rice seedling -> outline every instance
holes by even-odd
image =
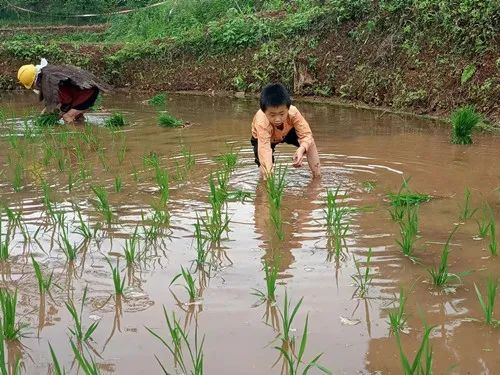
[[[55,157],[55,153],[54,149],[52,145],[46,142],[42,159],[42,163],[44,166],[48,166],[49,165],[51,160]]]
[[[484,318],[486,323],[495,327],[500,327],[500,320],[494,319],[493,316],[495,300],[497,293],[498,284],[500,279],[496,278],[495,280],[491,275],[487,278],[486,289],[486,294],[484,298],[476,284],[474,283],[476,294],[483,312]]]
[[[431,195],[414,192],[410,189],[409,184],[410,178],[406,179],[404,178],[401,186],[397,193],[391,193],[387,194],[387,197],[390,201],[392,207],[404,207],[411,206],[430,201],[432,199]]]
[[[183,278],[185,283],[184,287],[188,293],[191,302],[195,300],[198,296],[198,292],[195,285],[195,280],[190,272],[182,267],[181,268],[181,273],[175,276],[169,285],[170,286],[178,279],[182,277]]]
[[[195,164],[195,159],[190,150],[189,150],[183,146],[181,150],[182,165],[179,161],[175,160],[176,179],[180,181],[184,180],[189,172],[194,166]]]
[[[219,209],[213,209],[209,211],[207,210],[204,217],[200,217],[201,222],[202,226],[207,238],[211,241],[216,243],[220,242],[223,234],[229,230],[229,225],[230,219],[226,211],[224,213]]]
[[[107,127],[111,128],[115,128],[122,127],[126,125],[126,121],[124,116],[123,113],[118,112],[114,112],[110,117],[105,120],[104,125]]]
[[[23,335],[23,331],[27,328],[27,324],[22,324],[16,323],[17,295],[17,289],[13,295],[6,289],[0,289],[0,304],[2,315],[1,319],[2,327],[1,325],[3,337],[7,340],[15,340],[19,338]]]
[[[497,256],[498,254],[497,246],[496,231],[496,223],[495,218],[492,213],[489,225],[489,233],[490,241],[488,247],[491,255],[493,256]]]
[[[83,355],[75,344],[70,339],[71,346],[76,359],[81,369],[85,375],[99,375],[101,374],[99,369],[93,359],[89,360]]]
[[[107,259],[107,261],[111,269],[112,273],[113,284],[114,286],[116,296],[117,295],[122,295],[123,293],[125,281],[126,277],[124,275],[123,280],[120,273],[118,261],[116,267],[114,267],[109,259]]]
[[[160,200],[163,205],[165,205],[168,201],[170,196],[169,183],[169,177],[168,173],[166,169],[161,168],[157,167],[155,174],[156,181],[158,185],[160,193]]]
[[[364,272],[361,271],[359,263],[353,255],[354,263],[358,274],[351,276],[354,281],[357,287],[355,292],[361,298],[365,297],[369,287],[371,283],[374,276],[370,272],[370,265],[372,253],[372,249],[370,247],[367,254],[366,267]]]
[[[21,191],[24,184],[24,168],[21,162],[16,162],[14,169],[14,173],[12,185],[15,192],[19,192]]]
[[[193,346],[190,342],[188,333],[182,328],[174,313],[172,313],[172,318],[169,317],[164,306],[163,309],[171,342],[170,344],[162,337],[149,328],[145,328],[165,346],[172,355],[174,359],[174,363],[175,367],[179,367],[183,374],[202,375],[204,367],[204,357],[203,348],[205,337],[204,335],[200,342],[198,335],[198,324],[195,325],[194,340]],[[168,375],[165,365],[163,365],[157,356],[155,356],[164,374]],[[188,358],[185,358],[184,350],[183,347],[187,348]]]
[[[53,368],[54,375],[66,375],[66,370],[62,367],[61,366],[58,360],[55,352],[52,347],[50,343],[49,342],[49,347],[51,355],[52,360]]]
[[[284,230],[283,227],[283,222],[281,214],[281,210],[277,207],[271,206],[270,209],[270,218],[273,225],[275,229],[275,233],[278,239],[282,241],[284,240],[285,236]]]
[[[21,357],[16,358],[15,363],[10,367],[6,357],[3,330],[4,332],[2,320],[0,323],[0,375],[21,375]]]
[[[7,232],[4,236],[2,229],[2,225],[1,212],[0,213],[0,260],[5,261],[8,259],[9,255],[9,247],[10,243],[8,234]]]
[[[68,262],[71,262],[75,260],[77,256],[78,250],[78,246],[74,243],[72,244],[69,239],[68,231],[68,227],[66,226],[62,223],[60,223],[61,232],[60,233],[60,240],[62,248],[63,251],[66,257]]]
[[[123,186],[123,182],[121,177],[120,176],[116,176],[114,182],[115,192],[117,192],[118,193],[122,191]]]
[[[132,236],[128,239],[125,242],[124,252],[126,261],[127,262],[127,266],[129,266],[133,265],[136,261],[138,257],[137,246],[138,237],[137,236],[137,226]]]
[[[207,246],[208,242],[206,237],[202,234],[201,224],[198,216],[195,225],[194,223],[195,230],[194,235],[195,239],[195,243],[196,255],[197,255],[196,260],[198,267],[202,267],[206,264],[206,260],[209,252]]]
[[[43,113],[41,114],[35,115],[33,118],[33,122],[35,126],[40,127],[51,127],[57,125],[59,122],[60,116],[56,113]]]
[[[274,171],[267,176],[266,184],[266,188],[270,204],[276,208],[280,208],[286,183],[285,179],[287,171],[287,167],[283,167],[282,165],[277,165],[274,167]]]
[[[308,332],[308,323],[309,315],[307,315],[303,330],[303,332],[299,347],[299,352],[297,353],[292,349],[290,345],[285,344],[284,346],[280,347],[276,346],[275,348],[282,354],[285,359],[288,368],[287,375],[298,375],[301,373],[303,375],[307,374],[311,368],[316,368],[323,373],[331,375],[332,372],[318,363],[318,362],[322,355],[321,353],[315,357],[310,361],[306,363],[303,358],[307,346]],[[304,369],[300,373],[299,369],[302,364],[304,364]]]
[[[292,310],[291,303],[288,298],[287,292],[285,289],[285,295],[284,300],[283,309],[279,309],[279,313],[281,318],[282,324],[282,329],[281,336],[283,341],[292,344],[294,341],[294,336],[290,333],[292,333],[292,325],[296,315],[303,301],[302,297]]]
[[[329,237],[329,241],[333,242],[335,253],[337,258],[341,255],[343,246],[345,243],[345,238],[350,226],[348,218],[353,209],[349,207],[339,205],[339,196],[340,186],[333,191],[328,190],[326,200],[326,220],[327,232]]]
[[[31,254],[31,256],[32,264],[34,269],[36,278],[38,283],[39,291],[41,295],[44,293],[49,291],[52,284],[52,282],[54,271],[51,272],[50,276],[46,277],[42,274],[41,268],[39,264]]]
[[[90,239],[94,237],[95,236],[96,230],[92,232],[90,228],[90,225],[84,221],[81,212],[81,210],[77,208],[75,210],[77,214],[78,220],[78,225],[75,230],[75,233],[79,234],[85,239]]]
[[[470,190],[467,188],[465,189],[464,198],[464,202],[463,206],[459,204],[460,210],[460,214],[459,218],[461,221],[465,221],[473,217],[473,216],[477,210],[477,208],[473,209],[471,207],[471,194]]]
[[[92,111],[96,111],[104,109],[103,108],[103,96],[101,95],[99,95],[96,99],[93,106],[91,108]]]
[[[279,258],[275,257],[273,262],[271,264],[265,260],[263,262],[263,269],[265,274],[266,288],[265,292],[255,289],[253,294],[257,296],[263,300],[266,300],[270,302],[276,302],[276,283],[279,271]]]
[[[125,144],[126,143],[122,143],[118,151],[118,152],[117,156],[119,165],[122,165],[126,155],[127,148]]]
[[[407,316],[405,310],[405,308],[408,296],[406,291],[402,288],[400,288],[399,298],[399,303],[398,308],[389,312],[389,323],[391,331],[394,333],[398,332],[404,329],[407,320]]]
[[[161,93],[155,95],[148,100],[148,104],[152,106],[159,107],[165,107],[167,102],[167,97],[166,93]]]
[[[74,326],[73,327],[68,329],[77,340],[79,342],[85,342],[89,340],[92,336],[98,326],[99,322],[95,322],[90,325],[86,330],[83,327],[82,319],[83,313],[83,308],[85,304],[86,300],[87,292],[87,285],[84,290],[80,307],[79,311],[71,298],[69,302],[65,302],[66,307],[68,311],[72,317]]]
[[[419,218],[418,211],[418,205],[413,207],[408,207],[405,211],[405,216],[400,224],[400,230],[401,240],[395,240],[400,247],[404,255],[409,257],[413,260],[413,255],[414,245],[417,239]]]
[[[91,186],[91,188],[98,200],[98,209],[101,213],[108,224],[110,224],[112,220],[113,215],[110,206],[108,197],[108,193],[105,191],[103,187],[99,186]]]
[[[168,113],[160,113],[158,117],[158,122],[159,126],[167,128],[176,128],[181,127],[183,126],[183,122],[172,115]]]
[[[458,109],[453,112],[451,116],[452,129],[451,134],[451,143],[456,144],[465,145],[473,143],[471,134],[473,129],[477,125],[481,118],[481,116],[476,112],[472,106],[466,106]]]
[[[229,191],[227,195],[226,201],[238,201],[244,203],[247,199],[251,199],[254,195],[250,192],[245,191],[238,189],[237,190]]]
[[[155,152],[150,152],[150,153],[144,156],[143,157],[143,163],[145,167],[154,168],[152,169],[156,170],[160,167],[160,163],[158,154],[154,153]]]
[[[423,337],[419,348],[411,364],[408,358],[403,351],[399,332],[395,333],[397,343],[404,375],[431,375],[432,373],[433,351],[430,342],[430,335],[434,327],[426,327],[425,328]]]
[[[1,109],[0,110],[0,123],[1,125],[5,124],[6,120],[7,120],[7,116],[5,112]]]
[[[237,165],[239,156],[239,153],[236,151],[231,147],[228,151],[216,157],[216,161],[221,164],[222,168],[225,170],[229,171],[233,171]]]
[[[483,207],[481,220],[476,220],[476,221],[478,228],[478,237],[480,238],[484,238],[488,235],[490,228],[489,229],[490,223],[491,213],[492,213],[491,209],[488,204],[484,204],[486,205]]]
[[[458,228],[457,225],[449,236],[444,246],[442,251],[440,263],[437,268],[428,268],[427,271],[431,277],[432,284],[438,286],[443,286],[448,284],[452,280],[456,280],[461,284],[461,277],[467,273],[454,274],[448,272],[448,267],[449,245],[451,238]]]

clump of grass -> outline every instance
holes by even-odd
[[[125,246],[124,250],[125,258],[127,263],[127,267],[133,265],[138,257],[137,248],[137,228],[136,228],[133,235],[128,239],[125,242]]]
[[[95,232],[92,232],[89,224],[84,221],[80,210],[76,209],[77,214],[78,218],[78,225],[76,228],[75,232],[79,234],[84,238],[88,240],[89,239],[93,238],[95,235],[96,230],[93,231]]]
[[[17,289],[13,295],[6,289],[0,289],[0,304],[2,315],[1,319],[2,327],[1,325],[3,337],[7,340],[16,340],[22,336],[22,332],[27,326],[27,324],[22,324],[16,323],[17,295]]]
[[[166,93],[161,93],[155,95],[148,100],[148,104],[152,106],[159,107],[165,107],[167,103],[167,97]]]
[[[86,330],[83,327],[82,319],[83,313],[83,308],[86,300],[87,292],[87,287],[85,287],[83,294],[79,312],[72,299],[68,302],[65,302],[66,307],[73,319],[74,327],[69,329],[73,336],[80,342],[85,342],[89,340],[92,336],[98,326],[99,322],[95,322],[90,325]]]
[[[349,222],[348,217],[352,210],[352,209],[346,206],[341,206],[339,203],[339,197],[340,185],[334,191],[330,190],[327,191],[326,204],[326,222],[329,244],[334,243],[335,256],[339,258],[342,252],[343,246],[345,243],[345,238],[349,228]]]
[[[357,274],[351,277],[354,281],[357,287],[355,292],[358,296],[362,298],[366,296],[366,294],[374,276],[370,272],[370,265],[372,253],[372,249],[370,247],[367,254],[366,265],[364,272],[361,271],[359,263],[353,255],[354,262],[357,272]]]
[[[491,216],[492,211],[488,204],[485,204],[482,211],[483,213],[480,221],[476,219],[476,221],[478,228],[478,237],[480,238],[486,238],[490,230]]]
[[[432,373],[433,351],[430,342],[430,335],[434,327],[428,327],[426,326],[420,346],[411,364],[404,352],[402,346],[399,332],[395,333],[397,343],[404,375],[431,375]]]
[[[53,270],[49,277],[44,277],[39,264],[31,254],[32,263],[37,281],[38,282],[39,292],[41,295],[49,291],[52,284],[52,281],[54,272]]]
[[[120,176],[116,176],[114,182],[115,192],[117,192],[118,193],[122,191],[123,186],[123,182],[121,177]]]
[[[237,151],[236,151],[231,147],[228,151],[216,157],[216,161],[221,164],[221,165],[224,170],[233,171],[235,168],[238,162],[239,155]]]
[[[42,127],[51,127],[58,124],[60,118],[58,114],[56,113],[43,113],[41,114],[35,115],[33,118],[33,122],[35,126]]]
[[[202,267],[206,264],[206,260],[208,255],[208,250],[207,246],[208,242],[202,231],[201,224],[199,217],[198,216],[195,225],[194,223],[195,230],[194,234],[195,240],[195,245],[197,257],[196,259],[196,263],[198,267]]]
[[[405,290],[401,287],[399,295],[399,303],[398,308],[389,312],[389,324],[392,332],[395,333],[401,331],[404,327],[406,323],[407,319],[407,314],[406,316],[405,308],[408,296]]]
[[[162,167],[157,167],[155,171],[155,178],[159,188],[160,194],[160,200],[163,205],[165,205],[168,201],[170,196],[169,183],[169,175],[166,169],[160,168]]]
[[[16,162],[14,169],[14,173],[12,185],[15,192],[19,192],[21,191],[24,184],[24,168],[21,162]]]
[[[432,268],[426,269],[431,277],[432,283],[437,286],[443,286],[448,284],[450,280],[454,279],[461,283],[461,277],[466,273],[457,274],[449,273],[448,270],[449,243],[453,235],[456,231],[458,227],[455,227],[453,231],[450,234],[443,248],[443,249],[439,266],[436,268]]]
[[[109,203],[108,194],[104,189],[103,187],[99,186],[91,186],[91,188],[98,200],[98,208],[108,224],[110,224],[112,220],[112,213],[111,208]]]
[[[487,280],[486,289],[486,294],[484,299],[479,289],[475,283],[474,284],[475,289],[486,323],[496,327],[500,326],[500,321],[493,318],[495,299],[497,294],[497,290],[499,282],[498,278],[494,279],[490,275]]]
[[[158,122],[159,126],[167,128],[177,128],[182,126],[183,122],[172,115],[168,113],[160,113],[158,117]]]
[[[119,112],[114,112],[110,117],[105,120],[104,125],[107,127],[113,128],[122,127],[126,125],[126,121],[124,116],[123,113]]]
[[[109,259],[107,259],[107,261],[109,265],[112,272],[112,276],[115,293],[117,295],[122,295],[123,293],[125,281],[125,277],[122,278],[119,268],[119,266],[118,261],[116,267],[114,267]]]
[[[194,340],[193,346],[190,342],[188,333],[184,330],[176,318],[174,313],[172,313],[172,318],[169,317],[164,306],[163,309],[171,342],[169,343],[162,337],[149,328],[145,328],[165,346],[172,355],[174,359],[174,365],[179,367],[183,374],[199,375],[203,375],[204,363],[204,357],[203,348],[205,337],[204,335],[200,342],[198,335],[198,324],[195,325]],[[166,369],[166,368],[155,354],[155,357],[165,375],[169,374]],[[187,350],[189,357],[185,358],[183,347],[187,348]]]
[[[465,145],[473,143],[471,134],[475,126],[480,122],[481,116],[476,112],[472,106],[465,106],[454,111],[451,116],[452,129],[451,136],[451,143],[456,144]]]
[[[496,222],[494,217],[492,213],[489,225],[489,233],[490,241],[488,247],[489,250],[492,256],[497,256],[498,254],[497,246],[496,231]]]
[[[410,178],[407,179],[403,178],[403,182],[399,189],[397,193],[392,193],[387,194],[387,197],[390,201],[392,208],[401,207],[405,207],[417,205],[421,203],[427,202],[432,199],[431,195],[414,192],[410,189],[409,184]]]
[[[2,231],[2,226],[1,211],[0,214],[0,259],[1,261],[5,261],[8,259],[9,255],[9,249],[10,243],[8,233],[4,235]]]
[[[266,289],[265,293],[262,291],[256,289],[252,289],[256,292],[252,294],[257,296],[263,300],[267,300],[269,302],[276,302],[276,285],[279,269],[279,257],[275,257],[273,262],[271,264],[265,260],[263,262],[263,268],[265,275]]]
[[[400,229],[401,240],[395,240],[400,247],[404,255],[409,257],[413,260],[413,255],[414,245],[417,239],[419,218],[418,209],[418,205],[413,207],[407,207],[405,210],[405,214],[402,221],[399,223]]]
[[[190,150],[183,146],[181,150],[181,155],[182,163],[175,159],[175,171],[176,179],[180,181],[184,180],[189,172],[195,165],[195,159],[193,155]]]
[[[195,284],[195,280],[190,272],[182,267],[181,268],[181,273],[175,276],[173,280],[171,281],[170,286],[178,279],[181,277],[183,278],[185,283],[184,287],[188,293],[191,302],[195,300],[198,296],[198,292],[196,287]]]
[[[471,194],[470,190],[466,187],[464,194],[464,204],[459,206],[460,208],[460,214],[459,218],[461,221],[465,221],[473,217],[473,216],[477,210],[477,208],[473,209],[471,207]]]

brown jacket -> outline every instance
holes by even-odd
[[[310,126],[295,106],[291,106],[290,108],[282,130],[278,129],[271,124],[262,110],[259,110],[255,115],[252,124],[252,136],[258,140],[258,154],[262,172],[270,172],[272,169],[272,153],[271,144],[276,144],[282,142],[285,137],[292,128],[295,128],[298,137],[299,143],[307,151],[309,146],[313,142],[313,138]]]

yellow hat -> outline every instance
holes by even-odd
[[[36,69],[35,65],[29,64],[31,65],[24,65],[19,69],[18,74],[18,80],[28,89],[32,88],[33,85],[35,80],[36,74]]]

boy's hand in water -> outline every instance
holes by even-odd
[[[298,148],[293,157],[292,163],[293,167],[297,168],[302,166],[303,158],[305,151],[305,150],[302,146]]]

